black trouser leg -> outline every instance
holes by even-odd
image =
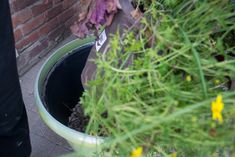
[[[10,130],[6,135],[0,136],[0,156],[3,157],[29,157],[31,152],[31,148],[29,135],[29,131],[27,117],[25,109],[24,109],[20,119],[14,127],[11,132]]]
[[[18,76],[16,64],[14,41],[12,28],[11,17],[8,0],[0,0],[0,157],[26,157],[30,156],[31,148],[29,136],[29,131],[27,117],[22,97]]]

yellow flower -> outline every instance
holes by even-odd
[[[187,74],[186,79],[187,82],[191,82],[192,79],[190,75],[188,75]]]
[[[173,157],[177,157],[177,155],[178,154],[174,153],[170,156]]]
[[[129,156],[132,157],[141,157],[143,150],[143,148],[141,147],[137,147],[137,148],[133,150],[131,155]]]
[[[218,153],[214,153],[210,156],[213,157],[218,157]]]
[[[220,83],[220,80],[216,79],[215,81],[214,79],[214,84],[217,85],[221,84]]]
[[[192,118],[192,122],[196,122],[197,121],[197,117],[193,116]]]
[[[217,95],[217,96],[216,100],[211,103],[212,119],[214,120],[218,120],[221,124],[223,121],[223,119],[222,114],[221,114],[224,107],[224,104],[222,100],[222,95]]]

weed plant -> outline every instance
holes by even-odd
[[[137,147],[142,147],[144,151],[143,156],[170,156],[175,153],[180,157],[209,157],[214,156],[235,157],[235,91],[230,87],[235,77],[235,60],[233,56],[235,47],[234,33],[235,29],[235,15],[230,1],[223,0],[169,0],[165,1],[157,0],[147,4],[144,15],[135,26],[126,31],[121,37],[118,32],[113,36],[108,53],[98,53],[98,58],[94,61],[97,66],[96,78],[88,83],[88,87],[81,100],[85,113],[91,118],[85,132],[89,134],[108,137],[103,147],[107,148],[106,156],[114,156],[127,157]],[[217,111],[213,110],[213,102],[217,105]],[[222,60],[217,58],[222,56]]]

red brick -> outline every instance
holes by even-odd
[[[61,4],[57,6],[47,11],[47,12],[46,16],[48,20],[49,20],[54,17],[61,13],[62,11],[62,5]]]
[[[78,19],[76,16],[74,16],[72,17],[65,22],[65,24],[66,28],[70,28],[71,25],[75,23],[74,22]]]
[[[15,11],[13,12],[17,12],[33,4],[39,0],[16,0],[12,2],[12,9]]]
[[[14,31],[14,37],[16,42],[20,40],[21,40],[22,36],[22,33],[20,29],[18,29]]]
[[[80,9],[80,5],[79,4],[81,3],[77,2],[71,6],[73,7],[73,8],[78,11]]]
[[[48,40],[44,40],[44,41],[39,42],[39,44],[37,45],[32,49],[29,57],[32,58],[38,55],[39,53],[40,55],[40,51],[41,52],[46,49],[47,49],[48,45]]]
[[[58,26],[58,22],[57,18],[55,18],[51,20],[44,24],[39,30],[40,37],[41,36],[46,35]]]
[[[35,5],[31,8],[33,16],[36,16],[44,12],[52,7],[52,1],[50,1],[50,2],[46,4],[44,3],[40,3]]]
[[[48,40],[51,41],[57,41],[59,37],[60,39],[63,35],[65,30],[65,26],[63,25],[53,30],[48,36]]]
[[[44,14],[41,15],[33,19],[25,24],[24,25],[22,28],[22,32],[25,36],[26,35],[33,31],[37,28],[41,26],[44,22],[45,21],[45,17]]]
[[[59,22],[62,23],[63,23],[68,20],[74,15],[75,11],[73,7],[70,8],[65,11],[66,12],[61,13],[58,17]]]
[[[73,4],[77,2],[77,0],[63,0],[63,9],[66,9],[73,5]]]
[[[16,44],[16,49],[19,51],[17,52],[21,52],[27,48],[31,45],[36,41],[40,38],[39,37],[38,32],[34,32],[32,33],[26,37],[22,40],[17,43]]]
[[[30,9],[26,8],[27,9],[22,10],[16,14],[13,15],[12,18],[13,27],[16,28],[17,26],[26,22],[30,19],[32,18],[32,14]]]
[[[10,2],[9,6],[10,4],[10,10],[12,15],[16,12],[13,6],[12,2]]]
[[[54,5],[59,3],[63,1],[64,0],[53,0],[53,3]]]

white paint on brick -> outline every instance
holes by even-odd
[[[19,55],[17,49],[15,49],[16,54],[16,58],[18,58]]]

